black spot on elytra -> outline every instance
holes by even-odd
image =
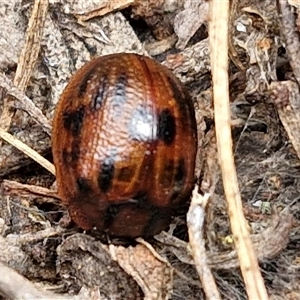
[[[158,117],[158,138],[168,145],[172,144],[174,140],[176,133],[176,125],[175,118],[171,111],[169,109],[165,109],[160,112],[160,113]]]
[[[88,181],[88,180],[82,177],[78,177],[80,178],[77,178],[76,182],[78,189],[81,193],[89,193],[92,189],[89,182]]]
[[[127,182],[131,182],[133,175],[134,177],[135,170],[135,166],[130,166],[132,167],[125,167],[121,168],[118,174],[118,181]]]
[[[88,84],[88,82],[97,69],[98,68],[91,68],[81,79],[80,84],[78,88],[78,97],[80,98],[84,96],[85,95]]]
[[[71,132],[71,133],[74,137],[78,137],[80,133],[82,126],[85,112],[85,108],[84,106],[80,106],[76,111],[69,112],[65,112],[63,115],[63,122],[65,129]]]
[[[112,159],[108,159],[102,163],[100,169],[100,171],[98,177],[98,184],[101,191],[105,193],[106,192],[111,188],[113,178],[114,178],[115,171],[114,160]]]
[[[178,183],[183,183],[186,177],[186,173],[184,159],[182,158],[180,158],[178,163],[176,167],[175,180]]]
[[[99,85],[98,90],[91,104],[92,105],[92,109],[96,110],[100,109],[102,105],[104,100],[107,96],[107,90],[108,92],[107,85],[108,83],[107,76],[103,76],[100,80],[100,84]]]

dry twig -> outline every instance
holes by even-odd
[[[38,123],[42,124],[48,134],[50,134],[51,126],[48,120],[36,106],[22,93],[26,88],[35,65],[40,49],[40,44],[42,36],[43,26],[48,9],[48,0],[36,0],[33,9],[31,17],[27,28],[25,44],[21,52],[17,69],[13,84],[9,81],[7,77],[2,74],[0,76],[1,82],[1,86],[6,89],[9,96],[4,99],[4,105],[0,123],[0,134],[1,138],[8,142],[39,163],[53,174],[55,174],[55,170],[53,165],[32,149],[8,133],[6,132],[9,128],[15,111],[12,107],[12,102],[10,97],[13,96],[19,100],[20,107],[28,112]]]
[[[78,295],[74,296],[65,295],[59,294],[55,294],[44,289],[36,287],[35,285],[14,270],[8,267],[0,262],[0,273],[6,275],[0,277],[0,295],[4,296],[7,299],[30,300],[34,299],[47,300],[75,300],[88,299],[99,300],[103,299],[100,294],[98,287],[92,289],[82,288]]]
[[[285,249],[289,241],[293,219],[292,215],[287,213],[282,212],[281,214],[273,217],[268,227],[260,233],[251,235],[251,239],[253,243],[259,261],[263,261],[269,259],[277,255]],[[170,235],[165,232],[162,232],[154,238],[163,244],[168,246],[168,250],[174,254],[179,260],[185,264],[194,265],[195,262],[187,249],[187,243],[175,237]],[[239,263],[236,249],[229,252],[206,252],[208,266],[215,270],[227,270],[239,267]]]
[[[287,0],[277,0],[277,4],[280,12],[281,24],[281,30],[286,43],[285,47],[287,54],[289,58],[289,62],[293,70],[294,75],[299,85],[300,83],[300,69],[299,58],[300,60],[299,51],[300,45],[298,33],[295,30],[295,20],[294,13],[292,9]]]
[[[189,235],[189,243],[191,247],[196,268],[201,280],[207,299],[215,300],[220,299],[220,295],[216,284],[208,263],[205,246],[205,241],[203,235],[203,227],[205,215],[205,208],[210,194],[206,194],[202,197],[198,192],[198,187],[196,184],[195,190],[194,188],[191,204],[187,215],[187,219]]]
[[[229,1],[217,1],[212,1],[212,11],[210,29],[210,42],[212,70],[215,116],[216,134],[224,188],[228,205],[228,211],[233,235],[247,292],[249,299],[268,299],[268,297],[259,268],[253,245],[251,241],[246,222],[243,212],[241,198],[237,178],[232,149],[232,141],[230,123],[229,92],[228,91],[228,28],[229,12]]]
[[[109,13],[123,9],[131,5],[135,4],[136,0],[116,0],[114,1],[107,1],[91,10],[81,12],[77,12],[76,15],[77,18],[79,23],[82,24],[87,21],[95,17],[103,16]]]
[[[55,175],[55,168],[53,164],[52,164],[38,153],[16,138],[1,128],[0,129],[0,137],[9,143],[14,146],[27,155],[46,169],[54,175]]]
[[[16,100],[17,101],[12,101],[11,106],[15,108],[19,108],[27,112],[36,122],[42,126],[45,132],[49,135],[51,134],[51,129],[52,127],[49,121],[42,112],[32,101],[32,100],[27,97],[24,92],[23,92],[15,86],[14,85],[5,74],[0,73],[0,86],[5,89],[6,94],[15,98]]]
[[[13,192],[24,193],[32,195],[38,195],[44,197],[50,198],[51,200],[52,201],[49,200],[46,202],[57,203],[60,198],[58,197],[57,192],[56,190],[51,190],[47,188],[39,186],[27,184],[23,184],[16,181],[7,180],[3,180],[2,185],[2,187],[6,190],[12,191]],[[56,201],[53,199],[54,197]]]
[[[46,292],[36,288],[32,283],[12,269],[6,266],[0,262],[0,270],[1,274],[5,274],[5,276],[1,276],[0,281],[0,294],[5,297],[11,299],[27,300],[32,299],[55,299],[52,294]],[[57,295],[56,299],[65,299],[62,295],[59,296]]]
[[[26,88],[28,83],[36,62],[37,60],[40,49],[40,44],[42,37],[43,26],[46,16],[48,9],[48,0],[36,0],[34,4],[31,16],[29,21],[27,30],[25,43],[23,47],[19,58],[19,62],[17,68],[14,80],[14,85],[18,87],[23,92]],[[11,108],[10,103],[11,99],[8,97],[4,99],[4,104],[3,111],[1,117],[0,123],[0,127],[5,131],[9,129],[15,110]]]

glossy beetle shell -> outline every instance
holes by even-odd
[[[82,229],[90,229],[96,226],[99,230],[115,236],[133,237],[154,235],[167,227],[177,209],[188,202],[194,183],[194,171],[197,146],[196,125],[193,103],[180,82],[168,69],[151,59],[140,55],[123,53],[99,57],[86,64],[72,77],[64,91],[57,106],[53,122],[52,145],[59,195],[69,211],[71,217]]]

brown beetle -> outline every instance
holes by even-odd
[[[188,202],[194,183],[194,171],[197,146],[197,134],[194,107],[192,102],[180,81],[165,67],[147,57],[134,54],[120,53],[97,58],[86,64],[72,77],[64,91],[57,106],[53,124],[52,145],[54,161],[56,169],[59,195],[69,211],[71,217],[83,230],[95,227],[99,230],[115,236],[133,237],[154,235],[167,227],[176,210]]]

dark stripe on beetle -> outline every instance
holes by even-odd
[[[78,160],[80,155],[80,149],[79,145],[81,145],[77,142],[73,144],[72,145],[72,149],[71,151],[63,150],[62,153],[63,164],[66,165],[68,165],[74,167]]]
[[[102,163],[100,169],[100,171],[98,177],[98,183],[99,187],[103,193],[108,192],[111,187],[115,172],[114,160],[112,159],[107,159],[107,161]]]
[[[126,101],[126,96],[127,98],[126,91],[126,87],[128,83],[128,79],[126,73],[124,72],[125,73],[121,73],[119,77],[117,79],[115,85],[114,93],[112,101],[113,112],[117,115],[115,116],[119,116],[122,111],[123,113],[123,106]]]
[[[69,112],[65,112],[62,117],[64,126],[64,128],[70,132],[71,132],[72,136],[74,137],[78,137],[80,133],[82,126],[85,113],[85,108],[84,106],[80,106],[76,111]]]
[[[171,145],[174,140],[176,133],[176,123],[175,118],[171,111],[168,109],[164,109],[159,113],[158,118],[158,126],[157,124],[158,130],[158,138],[168,145]]]
[[[108,90],[107,86],[108,82],[107,76],[104,76],[99,79],[100,83],[98,89],[98,90],[94,98],[91,103],[92,107],[93,110],[97,110],[101,108],[104,100],[105,99],[107,98],[107,94]]]

